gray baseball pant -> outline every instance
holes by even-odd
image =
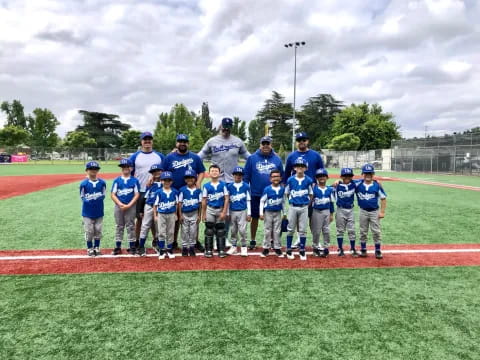
[[[215,208],[208,206],[207,205],[206,214],[206,222],[211,222],[216,224],[219,223],[225,223],[225,220],[219,220],[220,214],[222,213],[223,209],[224,208]]]
[[[348,209],[337,207],[336,216],[336,226],[337,238],[342,237],[347,230],[349,240],[354,242],[356,238],[355,229],[355,224],[354,209]]]
[[[381,244],[381,236],[380,219],[378,218],[379,210],[371,211],[367,211],[360,208],[360,214],[359,218],[360,226],[360,243],[366,243],[367,241],[369,227],[371,228],[373,240],[375,244]]]
[[[328,249],[330,245],[330,209],[317,210],[319,209],[313,209],[311,220],[312,239],[314,248],[320,248],[319,243],[320,238],[320,234],[323,234],[323,247]]]
[[[287,216],[288,220],[287,233],[288,236],[293,236],[298,224],[298,233],[299,237],[306,237],[308,221],[308,205],[297,207],[290,205]]]
[[[176,212],[166,214],[164,213],[158,213],[157,229],[159,242],[164,242],[167,246],[173,244],[174,238],[174,233],[176,218]]]
[[[274,249],[281,249],[280,236],[281,231],[282,215],[281,211],[270,211],[266,210],[264,213],[264,237],[263,248],[269,249],[273,240]]]
[[[83,217],[83,221],[85,236],[85,240],[88,241],[92,241],[95,239],[101,239],[102,237],[103,219],[103,217],[93,219],[88,217]]]
[[[127,232],[127,239],[129,243],[136,241],[135,228],[136,208],[137,207],[133,206],[126,210],[122,210],[118,205],[115,205],[114,210],[114,216],[116,225],[115,238],[116,242],[123,242],[124,229],[126,228]]]
[[[241,246],[244,247],[247,245],[246,240],[247,220],[246,222],[247,214],[247,210],[240,211],[230,211],[230,222],[231,240],[232,246],[237,246],[238,239],[238,235],[240,236]]]
[[[194,210],[194,211],[182,213],[183,217],[183,221],[181,229],[182,247],[194,247],[196,243],[198,230],[198,225],[197,221],[198,217],[198,210]]]
[[[145,239],[148,237],[148,233],[154,221],[154,207],[148,204],[145,204],[142,221],[141,229],[140,234],[140,238]]]

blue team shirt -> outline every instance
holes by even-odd
[[[358,203],[359,207],[363,209],[374,210],[379,208],[378,199],[385,199],[387,196],[382,186],[378,182],[374,180],[371,184],[365,184],[364,180],[360,180],[357,184],[356,191]]]
[[[173,180],[173,188],[179,189],[186,185],[184,178],[185,170],[194,170],[198,174],[205,172],[205,168],[202,161],[198,155],[192,152],[188,152],[185,154],[179,154],[178,152],[174,152],[167,155],[162,166],[164,170],[172,172]]]
[[[80,196],[82,200],[82,216],[94,219],[99,218],[104,216],[104,202],[106,190],[106,182],[101,179],[97,179],[96,181],[92,181],[88,179],[84,179],[80,184]]]
[[[226,183],[220,180],[215,186],[210,182],[206,183],[203,188],[203,198],[207,198],[207,205],[216,208],[223,207],[225,203],[225,196],[228,196],[228,192],[226,187]]]
[[[151,206],[153,206],[155,202],[156,196],[156,191],[163,187],[163,184],[160,182],[154,182],[152,185],[147,188],[145,195],[146,202],[145,203]]]
[[[289,177],[295,174],[294,163],[297,158],[302,157],[306,161],[308,165],[305,175],[309,176],[310,178],[315,179],[315,175],[316,171],[320,168],[324,168],[323,161],[321,155],[317,152],[310,149],[304,152],[301,152],[297,150],[291,153],[288,157],[286,161],[284,178],[283,179],[284,183],[286,183]]]
[[[334,190],[331,186],[327,186],[323,189],[316,185],[313,188],[313,199],[312,208],[319,210],[329,209],[332,214],[334,211],[334,201],[335,203],[334,194]]]
[[[305,176],[301,181],[295,176],[291,176],[287,181],[285,192],[288,196],[289,204],[295,206],[299,206],[308,205],[310,201],[309,195],[313,194],[312,188],[313,180],[309,176]]]
[[[285,191],[284,187],[280,185],[274,188],[271,184],[264,189],[262,196],[260,200],[260,214],[263,215],[264,211],[282,211],[283,207]]]
[[[120,201],[124,204],[128,204],[132,200],[136,193],[140,192],[140,185],[138,179],[134,177],[130,177],[126,178],[119,176],[113,181],[111,192],[115,194]]]
[[[265,188],[270,185],[270,172],[273,170],[280,170],[280,175],[283,179],[284,171],[282,161],[280,157],[272,150],[268,155],[264,155],[259,149],[254,154],[250,155],[247,160],[244,169],[244,173],[243,180],[251,186],[251,195],[254,196],[261,197]]]
[[[181,212],[189,212],[194,211],[199,209],[202,199],[202,190],[195,188],[196,189],[191,189],[184,185],[179,192],[178,200],[181,204]]]
[[[349,184],[345,184],[340,181],[336,187],[334,193],[336,199],[336,203],[337,207],[349,209],[353,208],[354,204],[354,200],[356,189],[356,185],[358,182],[358,180],[352,180]]]
[[[156,193],[156,197],[154,205],[157,206],[157,212],[159,213],[168,214],[173,213],[176,211],[178,200],[178,191],[172,187],[168,193],[163,187],[158,189]]]
[[[227,188],[229,195],[229,207],[231,211],[241,211],[245,210],[250,207],[248,205],[251,199],[250,196],[250,186],[245,182],[243,181],[239,183],[231,183],[227,184]]]

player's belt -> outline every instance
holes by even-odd
[[[320,209],[316,208],[312,208],[315,210],[320,211],[329,210],[329,208],[322,208]]]
[[[283,210],[274,210],[266,209],[263,211],[270,212],[279,212]]]
[[[218,209],[223,208],[223,206],[212,206],[208,205],[209,208]]]
[[[303,207],[309,205],[307,204],[291,204],[291,206],[296,207]]]
[[[378,208],[363,208],[361,209],[368,212],[372,212],[378,210]]]
[[[349,209],[353,209],[354,205],[349,205],[351,206],[347,205],[343,206],[337,205],[338,208]]]

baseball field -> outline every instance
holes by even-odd
[[[382,221],[384,259],[338,258],[334,251],[328,259],[308,257],[307,261],[280,259],[272,256],[262,259],[257,251],[247,258],[234,257],[206,259],[201,256],[160,261],[152,252],[145,258],[126,256],[114,258],[108,255],[91,259],[85,255],[78,186],[84,175],[82,164],[58,165],[1,165],[0,170],[0,352],[0,359],[123,359],[146,358],[213,359],[478,359],[478,339],[480,335],[480,178],[431,174],[379,173],[388,196],[387,216]],[[105,205],[103,252],[110,255],[114,232],[113,205],[108,196]],[[103,165],[100,176],[107,180],[108,188],[119,169],[114,165]],[[332,240],[334,244],[335,227],[332,223]],[[263,238],[261,227],[256,241]],[[330,174],[337,174],[339,169],[330,169]]]

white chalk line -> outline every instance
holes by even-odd
[[[71,260],[93,258],[107,258],[111,259],[116,258],[141,258],[137,255],[115,255],[107,254],[93,257],[86,255],[35,255],[21,256],[23,255],[15,256],[0,256],[0,261],[36,260]],[[412,249],[406,250],[394,249],[392,250],[382,250],[382,254],[424,254],[447,253],[480,253],[480,249],[420,249],[416,250]],[[262,252],[249,252],[247,256],[260,256]],[[146,257],[158,257],[158,254],[147,254]],[[338,255],[337,251],[331,251],[329,255]],[[275,253],[271,251],[268,256],[276,257]],[[197,253],[196,255],[200,257],[204,257],[204,253]],[[368,254],[374,254],[374,250],[369,250]],[[181,258],[181,254],[177,253],[174,256]],[[306,252],[307,255],[313,255],[313,252]],[[299,255],[298,251],[292,253],[297,256]],[[242,256],[238,253],[230,256]],[[347,251],[345,256],[350,256]],[[215,252],[215,257],[218,257]]]

